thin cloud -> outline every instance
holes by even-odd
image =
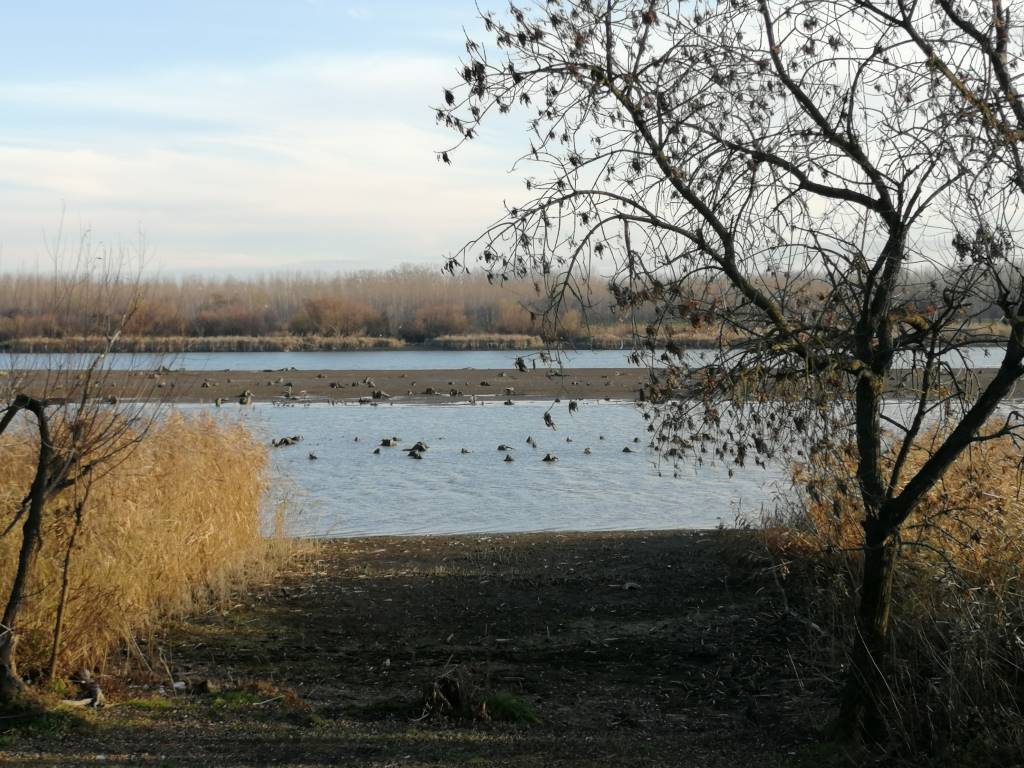
[[[54,224],[63,201],[82,219],[111,232],[144,230],[157,247],[160,264],[171,269],[202,263],[288,267],[289,261],[334,260],[363,267],[369,255],[381,266],[436,257],[458,246],[498,214],[501,201],[522,188],[504,172],[510,152],[499,137],[470,146],[455,169],[438,166],[434,153],[452,138],[433,125],[429,106],[452,76],[454,61],[397,53],[370,57],[322,56],[291,57],[250,69],[184,68],[142,76],[33,84],[0,84],[0,104],[90,112],[101,126],[83,143],[8,131],[0,140],[0,234],[6,267],[32,264],[39,253],[40,230]],[[168,119],[167,128],[140,133],[124,127],[126,114]]]

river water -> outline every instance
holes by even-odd
[[[578,413],[569,416],[566,403],[520,402],[511,407],[498,404],[274,407],[268,404],[216,410],[218,418],[243,420],[264,440],[299,434],[305,438],[299,445],[272,450],[272,485],[267,498],[268,510],[283,501],[290,512],[287,533],[319,537],[382,534],[445,534],[478,532],[698,528],[732,524],[738,516],[756,520],[765,506],[771,506],[788,485],[783,467],[736,469],[729,478],[729,466],[663,467],[646,447],[645,425],[639,409],[631,403],[583,400]],[[396,351],[186,354],[166,357],[137,355],[113,356],[115,367],[151,369],[161,364],[195,370],[332,369],[338,370],[509,369],[521,351]],[[581,351],[565,355],[561,364],[575,368],[628,366],[627,351]],[[431,446],[421,460],[410,459],[399,447],[372,452],[383,437],[399,436],[406,448],[421,439]],[[17,355],[6,367],[50,368],[69,362],[62,355]],[[979,347],[968,350],[968,366],[989,367],[998,364],[998,349]],[[554,406],[558,432],[544,427],[543,413]],[[691,363],[698,366],[712,352],[693,349]],[[547,451],[558,454],[559,462],[540,461]],[[180,410],[212,409],[202,405],[179,405]],[[536,450],[525,442],[528,436],[536,438]],[[515,450],[497,451],[501,442]]]
[[[216,410],[218,418],[241,419],[263,440],[302,434],[302,443],[272,450],[272,486],[267,500],[268,510],[284,500],[290,513],[288,534],[325,537],[390,534],[446,534],[480,532],[701,528],[733,524],[739,514],[757,519],[763,504],[769,504],[786,483],[780,469],[737,469],[730,479],[727,466],[681,467],[676,477],[672,466],[659,466],[653,453],[646,448],[645,422],[635,404],[585,400],[571,417],[565,403],[554,405],[557,431],[544,427],[543,414],[553,404],[524,402],[511,407],[500,405],[418,405],[273,407],[269,405]],[[430,446],[421,460],[412,459],[399,447],[372,452],[384,437],[400,436],[404,448],[422,440]],[[558,454],[555,464],[541,461],[547,452]],[[204,406],[184,405],[179,409],[192,412]],[[527,436],[533,436],[539,447],[527,445]],[[496,450],[504,442],[513,450]]]
[[[150,370],[162,365],[172,368],[201,371],[294,369],[301,370],[360,370],[511,369],[516,358],[521,356],[540,367],[545,364],[540,351],[501,351],[489,350],[459,351],[413,350],[179,353],[166,355],[117,353],[110,356],[109,365],[117,369]],[[553,361],[569,368],[613,368],[630,367],[629,350],[579,350],[560,353]],[[79,368],[87,356],[59,354],[18,354],[0,353],[0,369],[53,369],[74,365]],[[979,346],[963,350],[964,361],[968,367],[997,367],[1002,349],[997,347]],[[683,359],[692,367],[713,361],[714,351],[706,349],[690,349]],[[963,363],[956,359],[953,366],[958,367]]]
[[[545,364],[539,351],[498,351],[492,350],[458,351],[408,350],[181,353],[164,355],[116,353],[110,356],[110,366],[117,369],[152,369],[162,365],[176,369],[208,371],[237,370],[275,370],[293,368],[300,370],[418,370],[471,368],[478,369],[511,369],[517,357],[521,356],[540,367]],[[629,366],[628,350],[583,350],[563,353],[553,360],[567,367],[584,368],[612,368]],[[0,365],[7,368],[36,369],[54,368],[81,363],[88,356],[57,354],[0,354]],[[709,350],[694,350],[690,353],[693,363],[710,358]]]

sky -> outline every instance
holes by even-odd
[[[503,203],[522,193],[522,181],[508,171],[526,139],[512,116],[455,155],[453,168],[439,164],[434,153],[452,143],[453,134],[435,125],[430,107],[441,102],[442,87],[455,84],[466,31],[478,30],[475,0],[408,1],[316,0],[176,0],[172,2],[37,0],[5,7],[0,67],[0,272],[51,268],[57,232],[69,243],[88,231],[95,243],[130,248],[143,237],[149,269],[164,274],[247,275],[270,271],[351,271],[417,263],[436,264],[501,215]]]

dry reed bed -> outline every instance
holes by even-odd
[[[595,330],[592,335],[561,336],[557,339],[528,334],[482,333],[443,335],[415,343],[392,337],[291,335],[190,337],[186,336],[125,336],[118,341],[118,352],[133,354],[173,354],[178,353],[348,351],[417,349],[466,350],[533,350],[554,347],[566,349],[632,349],[637,339],[625,332]],[[107,339],[97,336],[76,336],[52,337],[30,336],[0,342],[0,353],[21,354],[48,354],[97,352],[104,348]],[[714,334],[688,330],[682,333],[675,331],[673,339],[676,343],[695,348],[717,348],[722,340]],[[657,340],[661,345],[668,340],[666,335]]]
[[[133,307],[125,332],[129,336],[161,338],[274,337],[285,336],[394,338],[416,343],[445,336],[482,335],[546,335],[567,339],[587,339],[595,335],[614,335],[617,341],[630,336],[632,320],[641,327],[657,318],[650,306],[637,307],[627,314],[615,312],[607,281],[595,278],[580,287],[588,306],[567,306],[554,329],[539,320],[547,301],[530,280],[488,281],[485,274],[444,275],[432,267],[410,265],[391,270],[340,275],[284,273],[245,280],[189,277],[178,280],[154,278],[111,286],[102,292],[103,311],[117,314]],[[63,296],[61,282],[41,274],[2,274],[0,278],[0,340],[71,337],[93,334],[96,297],[86,290],[60,312],[55,297]]]
[[[431,340],[428,345],[447,350],[526,350],[539,349],[545,346],[544,342],[539,336],[523,334],[480,334],[444,335]]]
[[[187,277],[180,280],[149,278],[140,286],[143,299],[126,330],[131,335],[207,337],[222,336],[271,336],[283,333],[330,336],[399,336],[415,341],[450,333],[483,332],[534,333],[529,309],[521,305],[537,299],[529,280],[492,286],[483,275],[444,276],[434,266],[409,266],[387,271],[337,275],[283,273],[246,280]],[[73,311],[64,316],[53,315],[54,280],[39,274],[7,274],[0,281],[0,339],[39,336],[80,335],[91,332],[87,311]],[[114,306],[126,306],[138,297],[135,285],[120,286],[109,299]],[[608,290],[603,284],[594,285],[603,306]]]
[[[1021,448],[1008,437],[975,445],[952,466],[943,479],[933,488],[903,526],[901,561],[907,565],[954,571],[958,577],[972,584],[1017,587],[1017,577],[1024,565],[1024,497],[1021,485]],[[794,477],[801,501],[786,530],[775,533],[785,537],[787,546],[804,548],[809,551],[852,551],[858,548],[863,538],[863,510],[858,490],[852,447],[833,454],[815,454],[809,462],[795,466]],[[930,455],[922,443],[911,451],[903,477],[910,477]],[[922,439],[936,449],[940,435],[931,432]]]
[[[886,709],[898,744],[910,753],[917,751],[966,764],[979,757],[1002,754],[1011,762],[1024,758],[1024,639],[1024,501],[1021,448],[1008,438],[977,444],[956,462],[904,525],[894,596],[891,639],[894,660]],[[814,582],[805,608],[825,632],[811,635],[812,652],[821,656],[823,669],[835,669],[850,647],[855,586],[859,582],[862,508],[855,475],[853,452],[848,449],[835,454],[819,454],[794,469],[798,501],[764,532],[769,550],[784,561],[782,571]],[[927,452],[921,447],[912,451],[903,477],[907,477],[927,459]],[[934,448],[941,435],[932,433],[922,438]]]
[[[59,670],[70,671],[82,665],[101,665],[107,653],[121,641],[147,631],[162,617],[220,599],[249,578],[265,576],[282,550],[261,534],[261,497],[265,483],[266,451],[243,426],[218,421],[209,416],[188,417],[173,413],[158,421],[124,459],[97,477],[90,491],[73,555]],[[41,670],[49,656],[64,559],[72,523],[70,512],[73,491],[66,491],[48,506],[42,546],[26,606],[20,618],[19,663],[23,674]],[[24,434],[5,438],[0,445],[0,524],[5,526],[30,483],[34,445]],[[20,538],[13,532],[0,541],[0,595],[8,595]]]

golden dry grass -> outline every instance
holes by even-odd
[[[892,658],[883,705],[895,741],[907,752],[936,755],[938,764],[985,765],[996,749],[1024,755],[1024,648],[1018,628],[1024,625],[1024,494],[1021,487],[1021,448],[1008,438],[977,444],[955,463],[902,527],[890,636]],[[794,469],[798,500],[783,518],[774,522],[764,533],[769,552],[782,558],[781,572],[811,581],[812,589],[801,589],[803,608],[821,628],[808,649],[827,669],[834,668],[851,646],[862,559],[863,516],[851,450],[820,456]],[[928,452],[923,446],[911,452],[904,478],[924,462]],[[922,439],[933,446],[942,435],[931,433]]]
[[[958,459],[905,523],[902,531],[903,559],[923,565],[951,567],[970,582],[987,585],[1009,580],[1016,585],[1018,572],[1024,565],[1024,494],[1021,487],[1021,449],[1009,437],[977,444]],[[794,479],[801,496],[800,519],[785,530],[791,544],[799,543],[814,550],[851,551],[863,544],[863,509],[857,485],[852,452],[843,449],[837,454],[816,456],[813,461],[795,466]],[[902,477],[911,477],[929,456],[927,446],[934,447],[939,436],[931,432],[911,451]]]
[[[493,349],[506,350],[522,350],[539,349],[544,347],[544,342],[539,336],[524,334],[497,334],[477,333],[475,334],[443,335],[432,340],[432,344],[444,349],[459,350]]]
[[[265,484],[266,451],[243,426],[215,420],[211,416],[186,417],[173,413],[157,422],[125,459],[97,478],[89,496],[71,564],[69,595],[59,669],[100,664],[108,651],[121,641],[149,630],[160,618],[222,597],[247,578],[264,575],[279,553],[272,540],[262,537],[260,503]],[[47,509],[43,543],[25,608],[19,618],[19,662],[23,672],[40,668],[48,657],[65,553],[71,524],[71,491],[54,498]],[[33,444],[23,435],[7,436],[0,444],[0,524],[6,525],[31,480]],[[20,539],[16,530],[0,541],[0,595],[8,595]]]

